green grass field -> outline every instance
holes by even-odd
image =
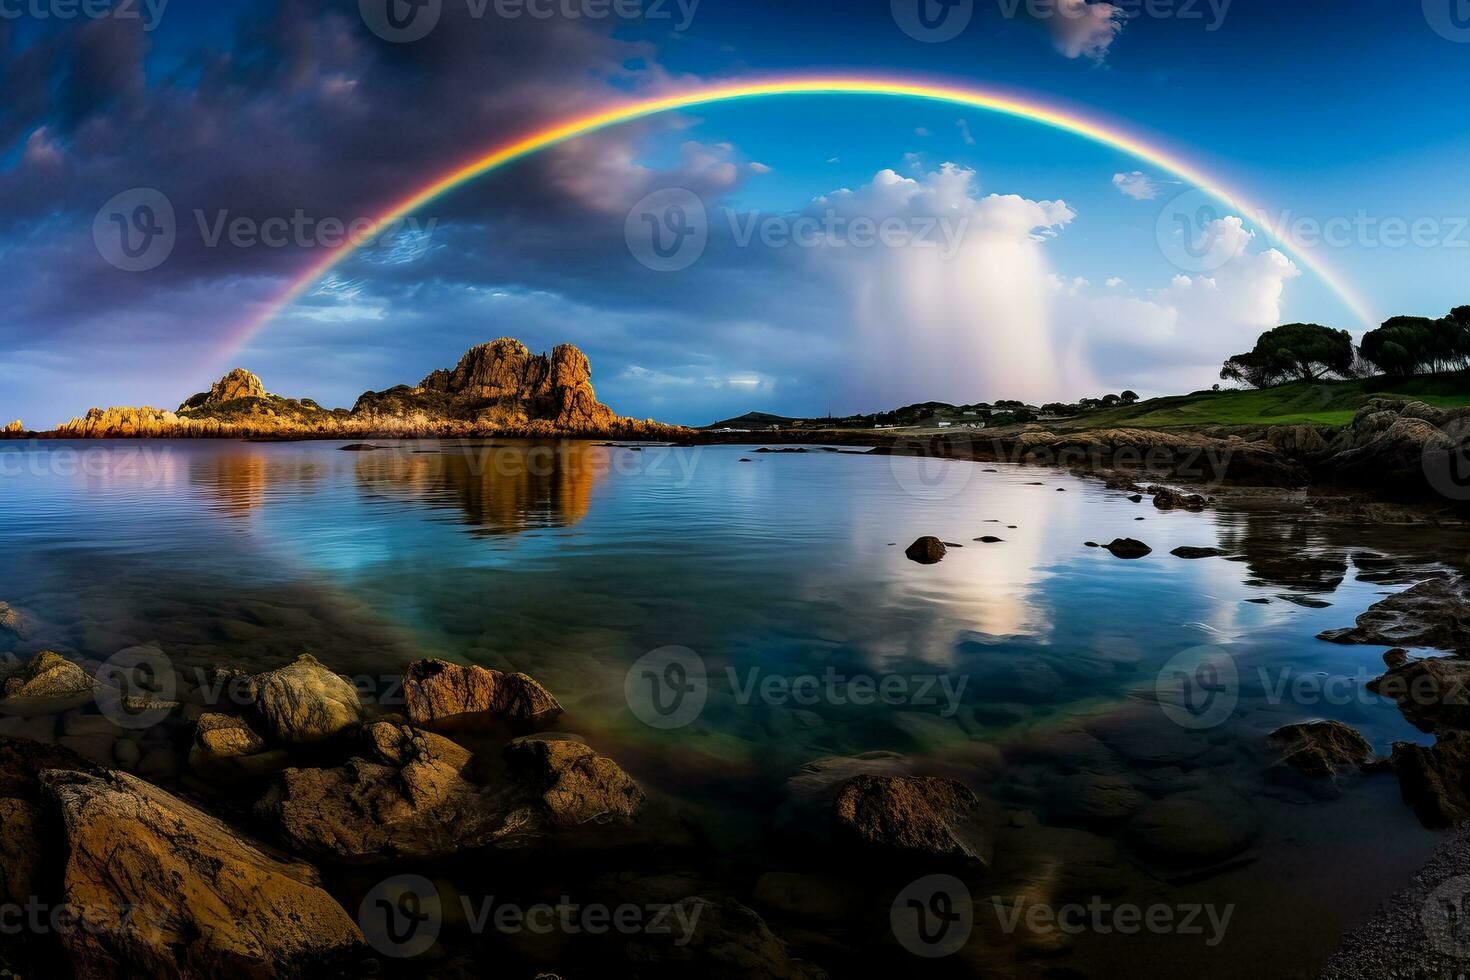
[[[1354,381],[1291,384],[1263,390],[1206,391],[1149,400],[1130,406],[1099,411],[1077,419],[1089,428],[1110,427],[1133,427],[1152,428],[1305,423],[1338,426],[1349,424],[1358,408],[1373,397],[1401,395],[1441,407],[1470,406],[1470,374],[1456,374],[1397,380],[1378,378]]]

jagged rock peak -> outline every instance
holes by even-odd
[[[202,392],[191,397],[181,406],[180,410],[220,404],[239,399],[253,397],[266,397],[268,393],[258,376],[242,368],[235,368],[214,384],[208,392]]]

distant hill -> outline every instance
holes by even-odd
[[[705,429],[721,429],[754,430],[767,429],[779,426],[790,426],[807,421],[800,419],[792,418],[758,412],[749,412],[739,417],[718,421],[703,427]]]

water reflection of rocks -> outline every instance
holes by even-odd
[[[474,534],[497,535],[537,528],[570,526],[581,520],[588,511],[595,482],[608,471],[608,449],[579,442],[565,441],[553,443],[450,443],[432,448],[391,448],[358,453],[355,470],[360,486],[368,493],[390,499],[419,501],[434,507],[452,507],[460,510]]]

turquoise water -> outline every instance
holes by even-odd
[[[1393,739],[1423,740],[1391,705],[1360,690],[1381,668],[1381,649],[1326,645],[1314,635],[1346,624],[1396,583],[1364,580],[1356,554],[1423,559],[1463,543],[1321,525],[1291,502],[1167,514],[1094,482],[1044,469],[826,452],[759,454],[754,447],[626,448],[581,444],[385,443],[375,452],[342,452],[340,443],[0,443],[0,595],[33,621],[15,655],[50,647],[81,659],[103,659],[128,646],[156,642],[178,665],[272,666],[307,651],[343,673],[387,678],[416,656],[444,657],[532,673],[569,709],[559,727],[581,733],[656,792],[702,807],[697,821],[712,853],[774,871],[799,860],[770,842],[771,814],[782,805],[785,781],[813,759],[878,751],[901,753],[909,770],[960,777],[1008,812],[1083,834],[1109,850],[1123,890],[1228,896],[1242,904],[1228,941],[1308,974],[1341,928],[1366,912],[1432,844],[1399,802],[1391,778],[1362,779],[1336,800],[1317,801],[1267,783],[1265,734],[1281,724],[1328,716],[1356,726],[1384,753]],[[1169,795],[1159,768],[1230,788],[1256,808],[1261,827],[1248,859],[1185,885],[1130,860],[1122,827],[1081,821],[1048,803],[1056,778],[1089,772],[1056,747],[1084,729],[1099,736],[1154,799]],[[667,646],[691,651],[706,676],[703,711],[675,730],[645,725],[624,694],[630,666]],[[1238,677],[1221,724],[1191,729],[1159,708],[1161,667],[1202,646],[1205,659],[1228,658]],[[1075,941],[1073,965],[1106,974],[1136,952],[1136,941],[1088,936]],[[919,566],[903,556],[909,542],[928,534],[958,544],[939,565]],[[1231,975],[1222,957],[1176,938],[1179,960],[1204,975]],[[1083,544],[1138,537],[1155,551],[1133,563]],[[1218,546],[1250,560],[1183,561],[1168,554],[1177,546]],[[997,968],[993,949],[946,960],[960,974]],[[1286,931],[1276,917],[1305,908],[1311,923]],[[837,930],[839,948],[861,950],[866,939]],[[852,703],[887,679],[891,697]],[[1375,852],[1346,867],[1341,853],[1358,846]],[[762,909],[780,929],[791,912]]]

